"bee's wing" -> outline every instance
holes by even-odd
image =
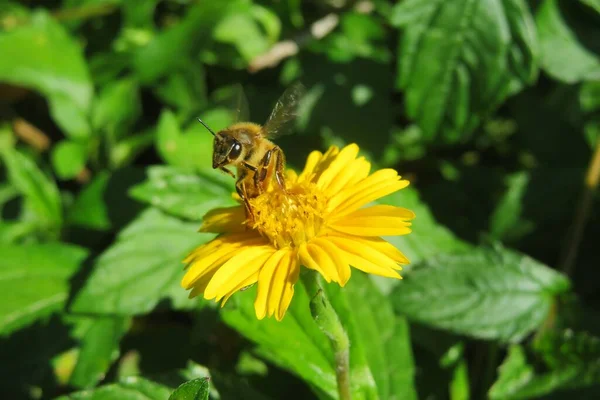
[[[249,109],[248,100],[241,84],[235,84],[232,90],[232,109],[234,114],[233,117],[234,122],[248,121],[250,116]]]
[[[295,83],[284,92],[277,102],[272,112],[264,126],[264,131],[267,137],[271,138],[279,136],[286,133],[290,130],[293,121],[298,113],[298,105],[305,92],[305,87],[300,83]]]
[[[241,122],[249,120],[249,109],[248,102],[241,84],[236,84],[223,87],[213,93],[213,101],[217,104],[231,111],[231,123]]]

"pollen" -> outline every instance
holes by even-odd
[[[327,204],[325,196],[317,189],[315,184],[308,182],[295,183],[284,191],[277,189],[263,194],[250,201],[254,212],[254,219],[251,223],[252,228],[268,239],[278,250],[286,247],[297,248],[302,244],[306,243],[319,234],[323,225]]]

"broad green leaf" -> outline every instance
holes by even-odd
[[[200,64],[191,61],[179,70],[175,71],[167,76],[156,85],[153,89],[157,95],[165,104],[173,107],[177,110],[181,110],[182,114],[187,117],[191,117],[193,113],[206,106],[207,101],[206,74],[204,68]]]
[[[182,131],[175,115],[171,111],[165,110],[161,115],[158,123],[156,137],[156,146],[161,157],[169,164],[182,167],[191,168],[207,168],[211,166],[213,146],[213,136],[198,122],[194,120],[185,131]],[[233,122],[231,110],[223,108],[216,108],[202,113],[202,120],[215,131],[224,128]]]
[[[544,70],[553,77],[568,83],[574,83],[584,80],[600,80],[600,56],[594,53],[583,44],[578,37],[579,33],[568,21],[564,12],[573,13],[575,4],[570,5],[560,0],[545,0],[537,11],[536,20],[539,35],[541,51],[541,63]],[[585,16],[582,12],[579,18],[571,16],[570,20],[576,19],[577,24],[583,26],[591,23],[580,18]],[[600,30],[597,25],[592,27],[594,31],[591,35],[600,36]]]
[[[440,137],[447,142],[455,142],[462,139],[472,131],[507,98],[535,80],[537,73],[537,48],[534,25],[527,6],[523,0],[406,0],[397,4],[390,18],[392,23],[403,28],[400,44],[398,86],[405,91],[407,114],[418,122],[419,126],[430,140]]]
[[[294,298],[283,320],[279,323],[273,318],[260,320],[256,318],[253,302],[257,291],[253,288],[234,294],[222,312],[223,319],[240,333],[257,344],[257,353],[280,367],[289,370],[320,391],[327,394],[332,398],[337,398],[337,389],[334,368],[334,355],[327,338],[313,321],[309,308],[309,298],[302,284],[298,282],[295,286]]]
[[[69,245],[56,243],[52,244],[19,246],[13,245],[0,245],[0,291],[3,295],[3,299],[0,303],[0,334],[9,333],[45,316],[62,309],[69,294],[69,278],[76,272],[88,254],[84,249]]]
[[[104,194],[111,175],[107,172],[101,172],[86,186],[80,192],[69,209],[67,216],[67,224],[74,225],[100,230],[108,230],[111,226],[107,205],[104,201]]]
[[[593,9],[597,12],[600,13],[600,0],[580,0],[580,1]]]
[[[583,333],[575,333],[570,330],[561,335],[554,333],[550,334],[556,341],[551,344],[551,348],[545,351],[555,352],[559,351],[564,353],[559,362],[539,367],[539,358],[530,358],[525,348],[519,345],[515,345],[510,348],[507,357],[499,368],[499,377],[489,391],[489,398],[494,399],[517,399],[544,398],[554,392],[562,390],[583,388],[600,384],[600,375],[599,352],[600,340]]]
[[[271,28],[272,35],[279,32],[278,24],[280,24],[276,14],[263,7],[256,7],[250,3],[246,3],[235,8],[235,11],[229,13],[222,18],[215,27],[212,33],[215,40],[221,42],[233,45],[245,61],[249,62],[255,57],[267,51],[274,40],[270,40],[263,32],[259,23],[254,19],[254,13],[259,17],[261,22],[265,22],[267,27]],[[251,12],[256,8],[257,11]]]
[[[122,315],[135,315],[150,312],[162,299],[169,299],[173,308],[191,308],[197,303],[187,298],[188,293],[179,285],[184,273],[182,261],[189,251],[212,237],[211,234],[197,234],[197,223],[186,223],[164,214],[159,210],[151,208],[147,210],[122,231],[114,244],[97,259],[91,274],[80,291],[76,296],[71,311],[79,313]]]
[[[53,149],[51,157],[54,170],[59,178],[64,179],[70,179],[77,176],[85,166],[87,158],[87,150],[84,144],[68,140],[63,140],[56,145]]]
[[[137,119],[141,112],[141,102],[138,85],[136,81],[132,79],[122,79],[109,83],[104,87],[95,100],[92,111],[92,126],[95,131],[104,131],[113,141],[129,134],[128,130],[133,122]]]
[[[444,255],[428,260],[413,271],[405,274],[403,282],[395,288],[391,296],[396,311],[414,320],[439,328],[474,337],[512,342],[518,341],[542,324],[547,317],[556,296],[569,290],[570,283],[567,278],[555,271],[524,255],[503,249],[474,249],[467,253],[458,255]]]
[[[211,39],[211,33],[215,26],[229,11],[239,5],[239,0],[224,2],[202,2],[188,8],[188,12],[182,20],[154,37],[152,41],[135,52],[133,58],[133,66],[137,77],[143,83],[150,83],[163,76],[179,68],[190,57],[206,46]]]
[[[167,387],[139,377],[129,377],[124,379],[120,383],[106,385],[90,390],[83,391],[59,397],[57,400],[147,400],[164,400],[169,398],[171,390]]]
[[[117,231],[130,222],[143,210],[144,206],[138,202],[130,198],[127,193],[130,187],[139,183],[144,180],[144,170],[136,168],[124,168],[110,173],[103,171],[96,175],[91,182],[80,191],[68,211],[67,220],[70,225],[102,231],[113,230]]]
[[[510,241],[518,239],[530,233],[534,228],[533,222],[524,219],[523,212],[524,205],[523,203],[526,190],[530,182],[530,175],[525,172],[519,172],[507,177],[506,182],[508,188],[498,203],[493,213],[490,217],[490,234],[493,239]]]
[[[6,32],[0,32],[0,81],[35,89],[48,98],[51,113],[53,117],[66,134],[72,137],[84,137],[90,134],[88,118],[93,90],[92,85],[81,47],[74,38],[69,35],[61,25],[44,10],[32,13],[28,22]]]
[[[146,149],[152,146],[155,140],[155,131],[152,129],[129,136],[121,140],[112,147],[110,155],[111,165],[115,168],[120,168],[131,162],[135,157]]]
[[[394,315],[389,299],[380,293],[366,275],[354,269],[350,281],[343,289],[336,284],[328,284],[325,288],[337,313],[348,332],[350,339],[350,360],[352,372],[351,381],[363,381],[365,386],[373,386],[370,380],[374,380],[374,388],[380,399],[418,399],[414,383],[415,368],[412,355],[409,326],[405,320]]]
[[[408,327],[405,321],[394,316],[390,304],[365,275],[358,271],[353,271],[353,275],[346,287],[341,288],[335,284],[329,284],[325,288],[336,311],[348,333],[351,345],[350,363],[353,398],[410,399],[416,397],[413,381],[414,368],[411,351]],[[226,306],[222,313],[224,320],[245,336],[258,344],[257,353],[277,365],[291,371],[309,383],[318,392],[322,392],[333,398],[337,398],[333,357],[329,341],[320,330],[310,315],[309,298],[302,283],[295,285],[294,297],[290,308],[281,323],[272,319],[256,320],[253,303],[255,291],[250,290],[236,294],[231,301],[235,303],[235,307]]]
[[[215,171],[205,170],[197,174],[171,167],[161,166],[154,166],[147,169],[148,180],[142,184],[134,186],[130,191],[130,195],[137,200],[145,202],[170,214],[194,221],[200,221],[206,212],[214,208],[226,206],[233,203],[232,196],[234,180],[230,177]]]
[[[192,380],[185,383],[180,386],[173,392],[169,398],[169,400],[208,400],[209,396],[209,382],[208,378],[198,378],[193,380]]]
[[[129,327],[129,320],[125,318],[113,317],[78,317],[75,335],[79,338],[79,343],[75,367],[68,382],[75,387],[88,388],[93,386],[104,377],[110,366],[119,357],[119,343],[122,337],[127,331]]]
[[[587,112],[591,112],[595,111],[600,110],[600,80],[596,81],[584,82],[581,87],[579,94],[579,102],[583,111]]]
[[[62,205],[59,191],[54,182],[43,173],[32,160],[23,154],[15,150],[6,150],[1,155],[7,167],[9,178],[13,186],[19,190],[33,210],[41,226],[55,231],[59,229],[62,223]]]

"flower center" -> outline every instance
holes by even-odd
[[[250,200],[251,205],[254,211],[254,219],[252,227],[268,238],[276,248],[291,247],[296,247],[316,236],[322,227],[326,206],[324,195],[312,184],[303,182],[290,185],[285,192],[277,188]]]

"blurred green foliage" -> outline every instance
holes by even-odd
[[[203,214],[213,208],[232,204],[233,179],[211,170],[212,138],[195,119],[199,115],[216,131],[234,122],[232,95],[241,84],[250,102],[250,120],[262,123],[284,87],[299,79],[308,87],[294,133],[279,140],[291,167],[299,169],[310,150],[356,142],[376,166],[397,168],[413,185],[383,201],[416,211],[413,234],[389,240],[412,260],[401,283],[355,272],[345,289],[331,284],[325,290],[350,338],[352,395],[356,399],[598,398],[600,394],[600,274],[597,250],[600,233],[600,208],[596,188],[583,189],[586,171],[600,140],[600,7],[597,0],[211,0],[5,0],[0,6],[0,388],[5,398],[60,399],[337,399],[333,351],[309,313],[307,292],[300,282],[285,320],[256,320],[253,309],[254,288],[236,294],[223,310],[201,299],[189,300],[179,285],[185,253],[213,237],[196,232]]]

